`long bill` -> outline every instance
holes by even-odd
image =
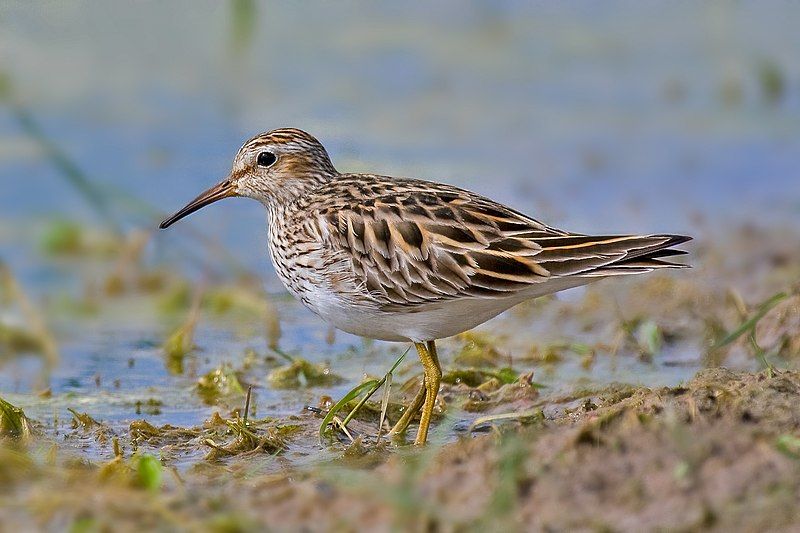
[[[227,179],[210,188],[201,194],[180,210],[160,223],[159,228],[164,230],[179,220],[204,207],[219,200],[230,197],[237,196],[236,189],[231,179]]]

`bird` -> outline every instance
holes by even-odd
[[[687,252],[673,248],[692,237],[671,234],[588,235],[560,230],[474,192],[438,182],[363,173],[339,173],[322,144],[313,135],[296,128],[278,128],[252,137],[239,148],[228,175],[160,224],[161,230],[213,202],[230,197],[245,197],[259,201],[268,211],[268,248],[276,273],[289,292],[317,315],[340,330],[371,339],[413,343],[423,367],[422,385],[389,434],[402,435],[419,412],[419,423],[414,444],[425,445],[442,375],[435,341],[469,331],[521,302],[607,278],[689,266],[664,259]]]

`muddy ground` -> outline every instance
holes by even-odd
[[[717,368],[702,371],[684,386],[657,388],[613,386],[548,402],[540,413],[491,428],[487,434],[464,435],[455,442],[421,451],[405,447],[354,444],[343,448],[338,458],[323,466],[252,475],[246,459],[227,464],[210,460],[182,473],[165,467],[161,484],[148,487],[141,465],[126,457],[95,465],[56,452],[57,443],[25,449],[3,448],[0,466],[4,523],[55,530],[71,527],[73,531],[133,531],[145,528],[234,531],[261,530],[390,530],[397,528],[430,531],[519,529],[617,531],[712,529],[722,531],[794,530],[800,518],[800,401],[800,373],[794,371],[746,373]]]
[[[2,2],[0,13],[0,532],[55,531],[516,531],[800,531],[797,514],[800,447],[797,406],[800,365],[800,87],[800,64],[794,2],[620,3],[618,11],[570,2],[545,9],[535,2],[494,2],[451,10],[384,1],[349,12],[338,3],[292,4],[233,0],[190,11],[177,2]],[[471,332],[437,342],[445,374],[428,448],[420,450],[382,435],[420,384],[420,367],[413,352],[393,372],[384,426],[380,426],[381,388],[343,431],[322,419],[350,389],[382,379],[406,346],[367,341],[332,330],[287,294],[268,263],[263,211],[251,201],[220,204],[166,232],[155,230],[162,218],[228,171],[231,155],[252,133],[283,125],[299,126],[321,137],[338,169],[440,180],[483,193],[559,227],[586,233],[677,232],[696,238],[685,246],[693,269],[608,280],[523,304]]]
[[[0,404],[0,530],[87,531],[196,530],[422,531],[503,530],[574,531],[708,530],[725,531],[796,530],[800,521],[800,370],[800,239],[795,232],[742,229],[727,241],[702,241],[691,251],[698,268],[669,275],[642,276],[629,282],[596,284],[574,298],[547,298],[519,307],[486,327],[440,343],[445,375],[430,445],[422,450],[382,435],[420,383],[419,367],[409,358],[393,374],[383,429],[379,431],[382,392],[371,398],[344,431],[330,425],[319,435],[324,414],[354,385],[380,378],[399,354],[365,343],[355,357],[310,360],[280,351],[280,330],[266,300],[251,296],[246,285],[209,286],[204,298],[191,297],[185,280],[160,275],[136,261],[95,306],[109,310],[136,286],[134,298],[179,300],[172,321],[177,327],[144,356],[126,357],[115,374],[95,374],[80,391],[42,389],[7,395]],[[273,351],[229,350],[221,363],[201,347],[216,338],[194,334],[201,311],[214,324],[227,316],[257,316]],[[37,352],[44,363],[49,362],[45,324],[29,319],[27,330],[7,328],[0,338],[12,369],[23,353]],[[379,356],[378,372],[340,376],[340,362]],[[7,272],[5,305],[37,318]],[[127,386],[146,364],[155,377],[145,396]],[[187,404],[202,423],[181,423]],[[253,385],[253,404],[246,408],[247,385]],[[356,404],[355,399],[339,412],[339,419]]]

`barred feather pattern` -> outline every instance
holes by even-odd
[[[409,312],[419,307],[461,298],[507,298],[538,284],[566,277],[582,277],[588,283],[599,277],[647,272],[657,268],[672,268],[682,266],[653,258],[652,254],[688,239],[671,235],[625,236],[585,236],[556,229],[503,205],[466,190],[427,181],[366,174],[339,174],[269,217],[273,222],[272,242],[281,242],[281,236],[292,235],[291,242],[273,247],[273,257],[280,276],[302,301],[309,286],[323,284],[335,287],[355,305],[365,305],[392,312]],[[325,280],[308,278],[320,272],[326,272]]]

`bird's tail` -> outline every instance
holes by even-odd
[[[552,276],[602,277],[643,273],[666,268],[687,268],[687,265],[664,260],[663,258],[687,254],[683,251],[672,248],[692,239],[688,236],[661,234],[662,235],[592,236],[574,235],[540,238],[535,240],[543,249],[534,256],[538,264],[549,271]]]

